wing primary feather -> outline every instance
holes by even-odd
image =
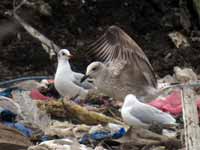
[[[131,37],[120,28],[116,26],[111,26],[106,30],[104,34],[93,43],[90,46],[92,51],[90,51],[101,59],[101,60],[106,61],[110,61],[110,62],[123,60],[127,62],[129,64],[135,64],[141,73],[145,72],[149,74],[152,83],[155,88],[157,85],[155,74],[151,65],[148,59],[143,51]]]
[[[108,52],[102,50],[104,49],[108,46],[109,46],[107,42],[108,41],[103,41],[105,42],[101,44],[103,45],[101,45],[94,50],[98,53],[96,53],[98,57],[102,58],[101,57],[101,55],[105,52],[106,53]]]
[[[98,56],[104,60],[109,56],[110,47],[109,49],[110,45],[106,42],[104,43],[106,43],[99,52],[98,55]]]
[[[106,45],[106,41],[100,41],[102,42],[89,50],[93,52],[92,53],[96,55],[97,56],[101,55],[98,53],[101,53],[101,49]]]
[[[105,37],[105,35],[100,36],[97,40],[96,40],[89,45],[89,47],[92,47],[102,41]]]
[[[114,46],[111,46],[109,47],[110,55],[109,54],[106,60],[106,62],[111,61],[113,57],[114,52],[113,47]]]

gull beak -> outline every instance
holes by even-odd
[[[84,75],[81,79],[80,81],[81,83],[85,81],[89,76],[90,75]]]
[[[68,55],[69,59],[73,58],[73,56],[74,55],[70,54]]]

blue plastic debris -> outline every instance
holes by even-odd
[[[110,138],[116,139],[120,138],[125,135],[126,132],[124,128],[120,128],[118,132],[114,133],[112,133],[109,131],[98,131],[91,134],[87,134],[83,136],[79,142],[81,144],[86,144],[90,142],[91,141],[98,141]]]
[[[41,138],[42,143],[43,142],[46,141],[51,140],[47,135],[43,135]]]
[[[9,110],[5,109],[4,110],[1,106],[0,108],[0,117],[1,121],[13,122],[15,119],[17,115],[17,114],[14,113]]]
[[[101,140],[112,137],[112,135],[110,131],[106,132],[107,131],[98,131],[96,132],[91,134],[90,137],[94,140]]]
[[[88,144],[90,141],[90,135],[88,134],[87,134],[83,135],[83,136],[79,141],[80,144]]]
[[[120,138],[126,134],[126,130],[124,128],[120,128],[120,130],[112,135],[113,140],[114,139],[116,139]]]
[[[3,124],[9,127],[14,128],[18,130],[20,132],[25,136],[27,137],[31,137],[32,135],[32,130],[28,128],[26,128],[23,124],[19,123],[5,122],[3,122]]]
[[[11,93],[12,91],[17,89],[17,87],[11,87],[13,88],[9,88],[4,90],[0,92],[0,96],[11,97],[12,96]]]

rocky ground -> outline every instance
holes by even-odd
[[[40,0],[34,1],[29,0],[29,4],[25,5],[18,11],[18,15],[27,21],[27,22],[53,41],[62,48],[69,48],[76,56],[71,63],[73,63],[73,69],[84,72],[86,65],[93,59],[87,56],[87,60],[85,59],[86,55],[85,50],[89,42],[94,41],[109,25],[118,25],[134,38],[137,43],[141,46],[148,57],[152,65],[159,77],[162,77],[167,74],[172,74],[174,66],[189,67],[193,68],[198,73],[200,73],[200,64],[199,66],[200,54],[199,50],[200,44],[200,35],[198,26],[197,17],[192,6],[188,0],[161,0],[163,1],[152,0],[148,1],[144,0],[137,1],[127,0],[59,0]],[[0,7],[0,65],[1,69],[0,74],[0,80],[4,80],[21,76],[36,75],[54,75],[55,69],[56,59],[50,60],[47,54],[42,47],[39,41],[30,36],[20,25],[15,22],[13,18],[8,16],[8,11],[13,10],[13,4],[12,0],[0,0]],[[177,31],[185,35],[191,46],[177,48],[168,36],[172,31]],[[17,5],[20,1],[16,0]]]

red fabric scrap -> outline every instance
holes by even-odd
[[[30,94],[31,98],[35,100],[48,100],[51,98],[47,96],[45,96],[38,91],[40,90],[34,89],[33,89]]]
[[[161,99],[161,98],[156,99],[149,103],[151,105],[165,112],[168,112],[175,116],[179,116],[182,112],[181,99],[181,91],[179,90],[177,90],[173,92],[168,96],[166,97]]]
[[[164,98],[158,98],[154,100],[149,103],[148,104],[157,108],[165,112],[168,112],[176,117],[180,116],[182,113],[182,106],[181,102],[182,104],[181,95],[181,90],[176,90],[174,91],[168,96]],[[200,109],[200,99],[198,99],[197,102],[197,108]]]

